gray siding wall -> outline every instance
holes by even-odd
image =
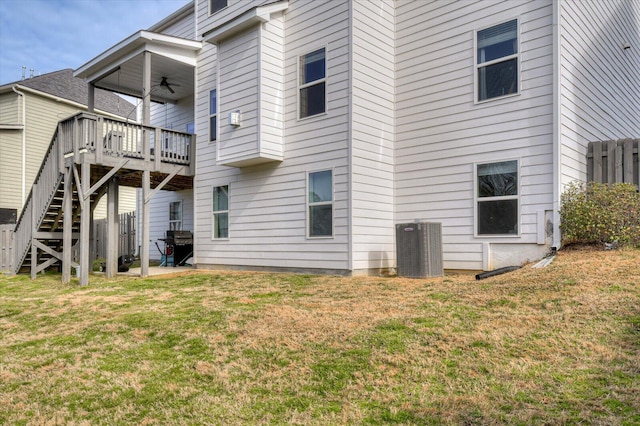
[[[562,0],[561,5],[561,130],[562,182],[566,184],[575,179],[586,180],[586,154],[588,142],[640,137],[640,2],[625,0],[592,1],[586,0],[570,1]],[[632,47],[626,50],[621,47],[626,42]]]
[[[536,245],[537,230],[545,224],[537,222],[537,213],[552,210],[552,14],[551,1],[460,1],[415,2],[401,1],[396,3],[396,74],[397,78],[396,153],[396,222],[403,222],[418,219],[443,223],[444,267],[454,269],[479,269],[517,263],[538,256],[546,249]],[[508,238],[474,238],[474,163],[501,161],[515,158],[520,161],[521,195],[520,236]],[[520,18],[521,88],[519,95],[474,105],[474,30],[513,18]],[[486,259],[489,243],[494,251],[501,251],[503,258]],[[522,255],[510,257],[515,250],[511,244],[521,244],[517,249]]]
[[[352,245],[354,270],[383,269],[395,266],[393,186],[395,107],[395,19],[394,2],[390,0],[356,0],[352,6],[353,49],[352,70],[351,192],[352,204]]]
[[[239,169],[215,165],[214,144],[207,142],[209,89],[216,88],[216,55],[214,46],[207,46],[200,54],[198,72],[199,91],[196,100],[198,134],[197,173],[195,182],[196,224],[196,262],[200,265],[260,266],[290,268],[349,269],[348,242],[348,118],[349,4],[345,1],[299,1],[291,0],[285,15],[285,47],[268,46],[267,35],[262,36],[266,48],[285,51],[283,75],[284,87],[284,130],[285,146],[284,161]],[[297,63],[298,57],[321,47],[327,47],[328,114],[302,120],[297,120]],[[306,234],[306,186],[307,172],[326,169],[334,170],[334,237],[324,239],[307,239]],[[229,240],[213,240],[211,231],[212,215],[212,187],[229,184],[230,197]],[[212,20],[209,16],[199,16],[200,26],[205,33]],[[230,2],[229,10],[239,5],[245,6],[251,2]],[[200,1],[198,8],[199,15],[207,9]]]

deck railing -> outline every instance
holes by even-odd
[[[30,192],[15,227],[14,236],[14,253],[16,261],[13,266],[15,274],[22,264],[30,246],[33,234],[39,227],[63,177],[62,170],[62,153],[59,127],[55,132]]]
[[[79,153],[83,148],[96,153],[96,162],[100,163],[105,156],[121,157],[143,159],[149,161],[189,165],[193,156],[192,135],[158,127],[152,127],[104,117],[86,113],[81,113],[61,124],[65,145],[64,154]]]

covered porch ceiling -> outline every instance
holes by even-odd
[[[91,60],[74,71],[74,76],[84,79],[96,87],[140,98],[143,96],[144,76],[143,67],[144,61],[143,56],[144,52],[149,52],[151,56],[150,72],[151,76],[150,97],[152,101],[164,103],[174,103],[179,100],[194,93],[194,71],[198,52],[202,47],[202,42],[146,31],[139,31]]]

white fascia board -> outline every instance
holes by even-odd
[[[183,55],[173,55],[177,57],[182,56],[188,58],[196,56],[196,52],[202,48],[202,42],[145,31],[138,31],[131,36],[120,42],[74,71],[74,77],[83,78],[90,82],[94,81],[100,77],[108,74],[120,65],[148,49],[149,46],[158,46],[157,51],[163,51],[159,48],[162,46],[184,51]],[[195,61],[189,59],[187,63],[195,65]]]
[[[193,66],[195,67],[197,62],[197,52],[193,51],[186,51],[183,49],[177,48],[173,46],[161,45],[150,43],[152,44],[147,44],[145,50],[146,50],[154,54],[168,58],[178,62]]]
[[[223,39],[243,30],[259,23],[268,22],[271,18],[271,14],[282,11],[288,8],[288,0],[283,2],[275,3],[254,8],[232,20],[204,34],[202,39],[206,42],[214,44]]]

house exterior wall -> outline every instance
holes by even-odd
[[[0,130],[0,208],[18,209],[18,216],[22,208],[22,177],[24,172],[25,180],[25,199],[28,194],[39,169],[45,153],[53,137],[58,121],[76,113],[78,109],[61,102],[56,102],[45,97],[42,97],[23,89],[24,97],[19,99],[13,91],[0,95],[3,112],[1,124],[23,124],[21,115],[23,99],[26,101],[26,125],[24,130]],[[26,132],[26,166],[23,172],[22,168],[22,132]],[[9,107],[8,112],[4,112],[5,105]],[[4,117],[12,122],[4,123]]]
[[[586,155],[588,142],[633,138],[640,134],[640,38],[640,3],[636,1],[616,0],[594,2],[586,0],[572,1],[561,0],[560,5],[560,56],[561,74],[560,99],[562,184],[575,180],[586,181]],[[629,43],[630,49],[623,49],[623,43]]]
[[[200,266],[259,267],[334,270],[349,270],[348,206],[348,134],[349,28],[349,5],[348,1],[312,2],[292,0],[285,14],[284,44],[284,138],[285,142],[284,161],[240,168],[215,166],[215,145],[224,141],[208,142],[208,98],[210,89],[219,88],[219,111],[225,111],[224,98],[217,70],[225,67],[215,46],[208,46],[200,53],[198,72],[199,91],[196,100],[198,137],[197,152],[197,174],[195,179],[196,227],[196,263]],[[298,57],[325,46],[327,54],[327,114],[298,121],[297,96]],[[307,239],[306,204],[306,183],[308,171],[333,170],[334,190],[334,229],[332,238]],[[229,184],[229,239],[212,239],[212,187]],[[231,2],[228,8],[209,18],[207,1],[200,1],[197,7],[200,32],[205,33],[234,11],[247,10],[264,2]],[[263,33],[264,47],[282,50],[280,46],[271,46]],[[225,135],[225,117],[221,116],[220,136]]]
[[[351,150],[350,154],[351,206],[351,232],[353,259],[351,269],[355,271],[387,270],[395,265],[394,214],[394,186],[395,92],[395,2],[388,0],[357,0],[352,3],[352,27],[351,92]]]
[[[416,219],[441,222],[443,226],[444,267],[450,269],[489,269],[516,264],[540,257],[548,248],[538,242],[538,230],[546,225],[546,219],[553,207],[553,175],[552,10],[551,2],[535,1],[396,2],[396,106],[395,195],[396,223],[411,222]],[[520,91],[518,95],[474,104],[474,30],[516,18],[520,19]],[[512,160],[520,161],[520,202],[519,235],[513,237],[475,238],[474,176],[476,163]]]

